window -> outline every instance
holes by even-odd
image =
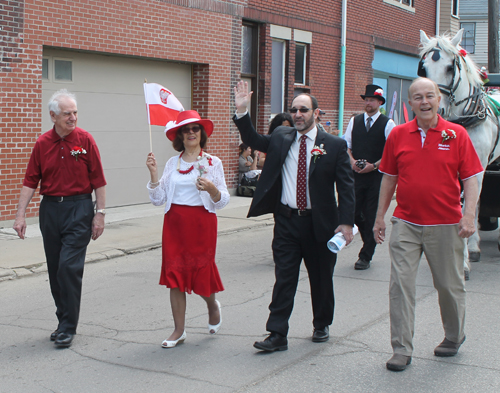
[[[72,81],[72,61],[68,60],[66,60],[54,59],[54,80],[57,81]]]
[[[272,40],[271,79],[271,113],[274,114],[280,113],[284,111],[284,102],[285,80],[285,58],[286,46],[285,41]]]
[[[42,61],[42,79],[46,79],[45,80],[49,79],[49,59],[47,58],[43,58]]]
[[[476,23],[461,23],[459,27],[464,29],[463,37],[462,40],[461,45],[468,53],[473,54],[475,53],[475,31]]]
[[[414,7],[414,0],[383,0],[383,2],[389,4],[402,8],[411,12],[415,12]]]
[[[296,44],[295,59],[295,84],[306,85],[306,67],[307,49],[306,45],[302,44]]]
[[[459,15],[459,0],[452,0],[452,16],[458,17]]]
[[[252,121],[256,124],[256,109],[258,93],[257,95],[258,55],[258,25],[247,22],[243,22],[242,29],[241,70],[241,78],[248,82],[250,90],[254,92],[251,99],[251,104],[249,111]]]
[[[254,35],[257,31],[250,25],[243,25],[242,40],[242,74],[254,74],[254,62],[255,58],[254,49]]]

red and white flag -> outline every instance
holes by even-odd
[[[185,110],[179,100],[175,97],[173,93],[161,85],[154,83],[144,83],[144,91],[147,108],[149,125],[165,126],[170,121],[176,121],[178,113]]]

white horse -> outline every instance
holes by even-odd
[[[430,39],[424,32],[420,30],[420,55],[421,59],[418,72],[419,76],[425,76],[437,83],[442,94],[440,113],[447,120],[464,126],[467,130],[478,155],[484,168],[500,156],[499,127],[499,121],[488,101],[492,99],[500,103],[500,95],[490,95],[485,92],[478,68],[467,53],[459,45],[462,39],[463,28],[452,38],[445,36],[437,36]],[[475,262],[480,260],[479,235],[477,230],[468,240],[469,261]],[[480,192],[482,187],[483,173],[479,177]],[[477,207],[475,224],[477,228],[478,211]],[[500,237],[498,247],[500,248]]]

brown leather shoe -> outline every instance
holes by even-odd
[[[400,354],[395,353],[389,361],[387,361],[386,366],[388,370],[395,371],[402,371],[406,369],[407,365],[409,365],[410,364],[412,359],[411,356],[407,356]]]
[[[434,352],[435,356],[444,357],[448,357],[455,356],[458,352],[459,349],[461,345],[465,340],[465,335],[463,339],[460,343],[456,343],[451,341],[446,338],[435,348]]]

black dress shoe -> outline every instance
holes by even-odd
[[[281,335],[278,333],[273,332],[263,341],[255,342],[254,347],[260,350],[268,352],[280,351],[284,351],[288,349],[288,344],[286,336]]]
[[[370,261],[367,261],[360,258],[355,264],[354,266],[355,270],[365,270],[369,268],[370,266]]]
[[[312,337],[312,341],[315,342],[325,342],[329,340],[329,327],[327,326],[321,329],[314,329],[314,331]]]
[[[65,333],[64,332],[58,334],[56,339],[55,341],[55,345],[60,348],[66,348],[71,346],[74,336],[73,334]]]
[[[56,329],[55,331],[51,333],[50,337],[50,341],[55,341],[59,333],[60,332]]]

